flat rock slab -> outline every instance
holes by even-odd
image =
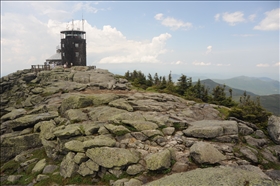
[[[93,161],[99,165],[104,167],[107,168],[111,168],[115,166],[119,167],[122,166],[130,164],[136,163],[139,161],[140,157],[139,153],[133,150],[123,149],[117,148],[99,147],[101,148],[96,148],[88,149],[86,153],[86,157],[87,156]]]
[[[186,136],[201,138],[213,138],[221,136],[230,135],[238,135],[238,129],[237,122],[235,121],[229,121],[211,120],[203,120],[199,121],[191,122],[189,127],[187,129],[183,131]]]
[[[165,185],[172,186],[182,186],[180,185],[189,186],[198,186],[221,185],[239,186],[244,185],[266,185],[277,186],[280,182],[273,181],[266,175],[257,167],[252,166],[248,165],[249,166],[231,167],[223,167],[225,166],[201,169],[197,169],[190,171],[182,173],[178,173],[167,176],[155,181],[149,183],[144,186],[161,186]]]

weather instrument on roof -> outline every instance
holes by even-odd
[[[82,32],[78,27],[75,31],[73,20],[72,22],[72,30],[69,30],[61,31],[61,53],[62,65],[66,65],[67,67],[76,66],[86,66],[86,32],[82,30]]]

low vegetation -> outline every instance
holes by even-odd
[[[140,71],[135,70],[132,72],[127,71],[124,76],[135,88],[154,92],[167,93],[179,96],[189,100],[193,100],[197,102],[203,102],[227,107],[231,108],[229,110],[221,109],[217,109],[222,111],[221,115],[224,118],[233,117],[256,124],[263,129],[267,126],[267,122],[268,118],[271,114],[264,109],[260,104],[260,98],[258,97],[254,100],[248,95],[244,91],[244,95],[240,97],[239,103],[232,99],[233,91],[232,89],[229,89],[229,96],[226,96],[225,85],[221,86],[219,85],[211,90],[200,82],[200,80],[194,85],[192,81],[192,78],[182,74],[176,83],[172,81],[172,77],[170,72],[167,78],[164,76],[158,76],[157,72],[153,77],[149,72],[147,77]]]

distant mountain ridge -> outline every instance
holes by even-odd
[[[238,76],[240,77],[236,77],[228,79],[214,79],[212,80],[220,84],[225,84],[230,87],[242,90],[249,92],[253,92],[254,94],[261,95],[265,95],[280,94],[280,82],[276,80],[271,79],[266,77],[256,78],[257,77]]]
[[[251,96],[252,99],[255,99],[256,97],[260,97],[260,102],[262,106],[263,107],[268,111],[273,113],[275,115],[280,116],[280,94],[262,95],[260,96],[254,93],[247,91],[246,90],[246,94]],[[232,88],[226,84],[225,91],[226,95],[228,96],[230,95],[229,91],[230,87],[232,90],[232,94],[233,98],[232,98],[234,101],[239,102],[240,97],[243,95],[245,90],[241,90],[236,88]],[[210,79],[206,79],[201,81],[201,84],[205,85],[205,87],[209,89],[211,94],[212,89],[216,87],[217,86],[222,86],[225,84],[218,83]],[[193,83],[196,84],[196,82]]]

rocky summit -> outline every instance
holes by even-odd
[[[34,73],[29,70],[21,70],[1,78],[1,173],[1,185],[99,185],[128,186],[147,185],[151,186],[160,185],[178,186],[185,185],[195,186],[210,185],[229,185],[233,186],[248,185],[280,185],[280,117],[270,116],[267,128],[258,128],[255,124],[232,118],[225,120],[221,111],[229,108],[216,105],[194,102],[169,94],[148,92],[132,90],[129,82],[120,76],[115,75],[106,70],[87,67],[73,67],[65,69],[61,68]]]

